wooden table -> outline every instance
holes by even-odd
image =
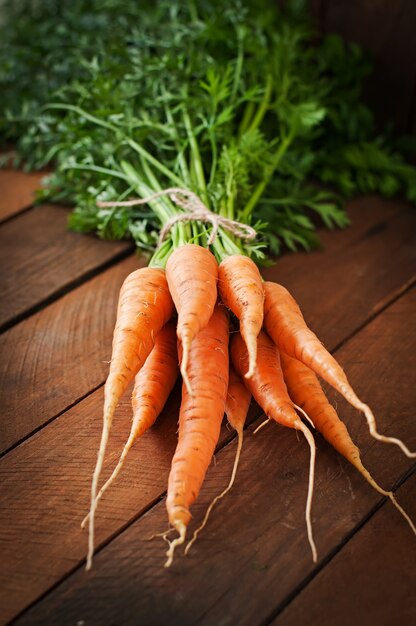
[[[129,271],[143,264],[127,242],[106,242],[66,231],[67,209],[59,206],[29,206],[36,177],[0,172],[2,223],[0,227],[2,274],[0,317],[2,415],[1,444],[1,622],[22,625],[187,625],[360,626],[416,623],[415,568],[416,540],[396,510],[319,437],[313,523],[320,560],[312,564],[304,521],[309,449],[292,431],[270,424],[254,436],[253,431],[263,418],[258,408],[252,407],[235,487],[214,511],[208,525],[188,557],[179,553],[171,569],[163,569],[166,546],[160,538],[148,542],[149,535],[166,529],[165,492],[171,457],[175,446],[179,397],[177,388],[159,421],[131,452],[123,474],[103,500],[97,514],[97,551],[92,572],[84,572],[87,539],[79,524],[88,507],[90,481],[100,437],[103,382],[107,372],[118,290]],[[344,231],[322,233],[324,251],[286,256],[263,274],[286,285],[296,296],[309,323],[344,367],[359,395],[373,406],[381,432],[401,437],[412,449],[416,449],[415,402],[416,306],[414,285],[416,261],[416,212],[403,203],[371,197],[354,201],[348,206],[353,225]],[[362,453],[364,462],[384,487],[396,489],[399,502],[416,518],[414,463],[396,448],[371,440],[363,417],[330,392]],[[200,521],[209,502],[227,484],[237,444],[233,433],[224,427],[218,449],[199,499],[193,508],[193,526]],[[127,396],[116,414],[103,477],[108,476],[124,443],[132,417]]]

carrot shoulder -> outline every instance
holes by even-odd
[[[314,333],[307,326],[300,309],[293,297],[282,285],[266,281],[265,286],[264,320],[267,332],[281,351],[301,361],[332,386],[353,406],[364,413],[369,427],[370,434],[378,440],[398,445],[407,456],[416,458],[416,453],[411,453],[400,439],[381,435],[377,430],[375,418],[369,406],[362,402],[357,396],[349,383],[343,370],[336,360],[325,348]]]
[[[236,316],[240,322],[240,332],[247,346],[249,357],[249,371],[245,374],[248,378],[253,375],[256,363],[257,343],[257,337],[263,325],[263,312],[264,294],[263,281],[256,265],[251,259],[243,255],[234,255],[226,258],[219,264],[218,283],[219,293],[222,301]]]
[[[224,411],[228,385],[228,341],[229,337],[227,312],[224,307],[217,305],[206,327],[201,330],[191,345],[189,363],[189,380],[192,386],[193,394],[189,393],[184,383],[182,391],[182,401],[180,410],[178,443],[173,459],[169,478],[166,504],[170,523],[179,533],[179,537],[171,542],[167,555],[166,567],[171,564],[175,547],[184,542],[187,526],[191,518],[190,507],[197,497],[217,443]]]
[[[205,327],[210,319],[216,303],[217,295],[218,264],[212,253],[205,248],[192,244],[187,244],[176,249],[169,258],[166,267],[166,275],[170,291],[178,313],[177,334],[182,346],[181,374],[189,392],[192,392],[187,370],[188,366],[189,351],[193,340],[201,329]]]

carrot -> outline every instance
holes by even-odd
[[[228,351],[228,315],[224,306],[217,305],[207,325],[195,338],[190,349],[189,370],[189,378],[194,394],[189,393],[185,383],[182,389],[182,400],[179,419],[179,434],[178,443],[173,459],[169,478],[166,504],[170,523],[180,536],[171,542],[167,555],[166,568],[172,564],[175,547],[183,543],[185,539],[187,526],[191,518],[190,507],[197,497],[217,443],[223,416],[228,386],[228,368],[229,364]]]
[[[179,373],[176,339],[176,324],[170,320],[156,336],[153,349],[135,378],[135,383],[132,395],[133,417],[130,434],[121,454],[119,461],[113,472],[99,492],[96,499],[96,505],[104,493],[117,477],[124,463],[126,456],[136,440],[141,436],[152,426],[162,410],[173,388]],[[80,526],[84,526],[89,516],[88,514]]]
[[[120,398],[145,361],[153,346],[156,335],[172,316],[174,309],[164,270],[155,268],[142,268],[133,272],[125,279],[120,292],[116,324],[113,336],[112,355],[109,374],[104,389],[103,430],[96,465],[93,476],[91,490],[91,502],[89,522],[89,543],[87,561],[87,570],[91,568],[94,545],[94,519],[97,489],[114,412]]]
[[[331,445],[355,467],[374,489],[391,500],[394,505],[405,518],[416,535],[416,530],[415,526],[409,517],[398,503],[393,493],[380,487],[362,463],[358,447],[354,444],[345,425],[340,419],[335,409],[329,402],[314,372],[298,360],[281,353],[281,362],[284,377],[291,399],[304,410],[312,419],[316,428]]]
[[[257,267],[251,259],[242,255],[234,255],[226,258],[219,264],[218,277],[219,293],[222,301],[236,316],[240,322],[240,332],[247,346],[249,357],[249,369],[246,375],[247,379],[253,375],[256,363],[257,337],[263,325],[263,313],[264,293],[263,282]]]
[[[265,413],[268,419],[272,419],[281,425],[301,431],[304,435],[310,448],[310,463],[308,492],[305,517],[307,526],[308,538],[312,551],[313,561],[317,562],[317,553],[312,533],[311,510],[313,491],[315,456],[315,445],[313,436],[309,429],[302,423],[295,410],[294,405],[289,396],[286,388],[280,363],[279,352],[276,346],[264,331],[260,331],[257,342],[257,366],[253,376],[244,382],[259,405]],[[248,369],[249,358],[246,346],[240,334],[236,333],[232,338],[230,346],[230,354],[233,365],[240,376],[244,376]]]
[[[229,423],[238,433],[242,432],[251,400],[251,394],[245,385],[243,381],[232,365],[230,363],[229,374],[229,382],[225,407],[225,412]]]
[[[181,373],[189,394],[192,393],[187,372],[190,346],[199,331],[205,327],[212,315],[217,298],[217,287],[218,267],[216,259],[208,249],[192,244],[187,244],[176,249],[169,258],[166,267],[166,275],[170,291],[178,313],[177,335],[182,345]]]
[[[364,413],[372,436],[380,441],[397,444],[408,457],[416,457],[416,453],[412,453],[400,439],[385,436],[378,433],[375,418],[369,406],[363,403],[357,396],[350,385],[344,372],[333,356],[326,350],[317,337],[307,326],[299,307],[289,292],[281,285],[266,281],[265,286],[264,320],[267,332],[281,351],[301,361],[330,384],[355,408]]]
[[[229,380],[227,396],[225,406],[225,412],[229,423],[237,431],[238,440],[236,454],[230,480],[226,488],[218,495],[213,500],[208,507],[201,525],[195,530],[192,538],[186,547],[185,554],[188,554],[191,547],[196,540],[198,535],[206,525],[210,514],[215,504],[229,492],[234,483],[243,443],[243,428],[247,415],[251,399],[251,394],[245,386],[241,378],[230,364],[229,373]]]

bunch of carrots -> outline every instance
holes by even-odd
[[[379,486],[362,464],[359,451],[353,442],[346,427],[328,401],[319,383],[318,376],[330,384],[353,406],[364,413],[372,436],[381,441],[397,444],[408,457],[416,457],[401,440],[379,434],[372,410],[359,399],[351,387],[342,368],[308,327],[296,302],[287,290],[279,284],[263,281],[255,263],[244,254],[226,255],[220,264],[207,247],[189,243],[176,248],[170,255],[165,268],[148,267],[136,270],[126,278],[120,293],[110,369],[105,388],[102,438],[92,482],[90,511],[83,524],[89,521],[89,545],[87,569],[91,568],[94,545],[94,519],[98,501],[117,476],[133,443],[151,427],[162,410],[180,372],[183,379],[178,441],[170,472],[166,503],[170,527],[179,534],[169,545],[165,567],[171,566],[176,546],[184,543],[191,518],[190,508],[198,495],[217,443],[224,412],[238,435],[237,453],[229,485],[211,504],[202,523],[186,547],[187,552],[206,522],[213,506],[232,486],[242,445],[243,428],[252,396],[270,420],[303,433],[310,448],[310,469],[306,513],[306,522],[313,560],[318,560],[312,533],[311,514],[314,475],[315,445],[310,424],[356,468],[377,491],[390,499],[416,533],[415,525],[390,492]],[[133,416],[131,431],[114,472],[98,492],[98,484],[115,409],[122,395],[134,379],[135,383],[132,396]]]
[[[305,1],[260,0],[210,0],[132,2],[117,3],[63,2],[63,16],[72,15],[67,24],[79,24],[84,46],[65,49],[65,64],[50,64],[50,37],[46,57],[40,60],[38,22],[45,31],[41,7],[36,5],[37,20],[28,28],[26,19],[18,20],[24,32],[5,23],[4,36],[12,42],[10,71],[5,72],[6,102],[18,103],[18,116],[6,111],[3,117],[20,136],[19,151],[37,168],[53,160],[55,169],[42,196],[75,205],[69,224],[77,232],[93,232],[110,239],[132,238],[141,252],[152,255],[148,267],[131,273],[121,289],[110,369],[105,389],[102,437],[92,483],[87,568],[91,567],[94,545],[94,520],[99,499],[117,477],[134,442],[150,428],[162,410],[180,373],[183,381],[178,443],[169,479],[167,502],[169,523],[179,535],[170,542],[166,565],[171,565],[175,548],[185,542],[191,507],[197,497],[217,443],[224,412],[238,435],[237,455],[228,487],[211,503],[201,526],[187,545],[188,551],[215,504],[233,485],[242,444],[244,422],[252,396],[270,420],[303,433],[310,448],[310,476],[305,518],[314,560],[317,556],[311,526],[315,449],[312,425],[383,495],[389,497],[416,534],[416,528],[390,492],[383,490],[363,467],[358,450],[320,386],[318,376],[330,384],[365,416],[371,433],[378,440],[397,444],[407,456],[416,456],[398,439],[379,435],[372,410],[355,395],[343,370],[306,324],[296,302],[283,286],[263,281],[256,266],[276,256],[282,247],[310,249],[315,243],[313,213],[329,228],[348,224],[341,200],[357,193],[377,192],[390,196],[400,191],[416,203],[415,170],[374,131],[371,113],[358,97],[368,63],[357,47],[345,46],[338,38],[315,33]],[[115,408],[133,379],[133,420],[130,434],[114,472],[99,490],[99,481]],[[50,15],[49,3],[44,3],[49,32],[60,32],[63,20],[57,6]],[[39,81],[33,80],[34,58],[39,59]],[[54,57],[63,53],[59,35]]]

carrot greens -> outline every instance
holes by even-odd
[[[145,197],[165,187],[181,187],[195,192],[209,209],[229,218],[252,224],[258,232],[257,241],[243,243],[221,229],[214,248],[217,258],[244,250],[258,261],[279,252],[282,245],[293,250],[318,245],[314,229],[319,222],[330,228],[348,224],[342,202],[351,195],[376,191],[388,196],[399,193],[416,202],[415,173],[383,135],[376,135],[372,113],[360,100],[361,85],[370,68],[367,58],[357,46],[344,44],[336,35],[318,37],[310,24],[306,3],[291,1],[280,11],[271,0],[231,0],[226,7],[218,0],[191,0],[187,3],[157,2],[46,1],[20,0],[5,5],[6,20],[0,28],[0,84],[3,96],[0,113],[0,134],[16,146],[16,161],[35,169],[52,163],[54,170],[39,198],[76,204],[69,226],[80,232],[96,231],[103,238],[132,237],[139,249],[150,252],[156,247],[159,227],[180,210],[167,198],[161,198],[145,207],[97,207],[97,201],[122,200],[133,196]],[[204,238],[210,226],[197,223],[175,225],[170,234],[179,244]],[[171,248],[168,242],[157,260],[163,266]]]

